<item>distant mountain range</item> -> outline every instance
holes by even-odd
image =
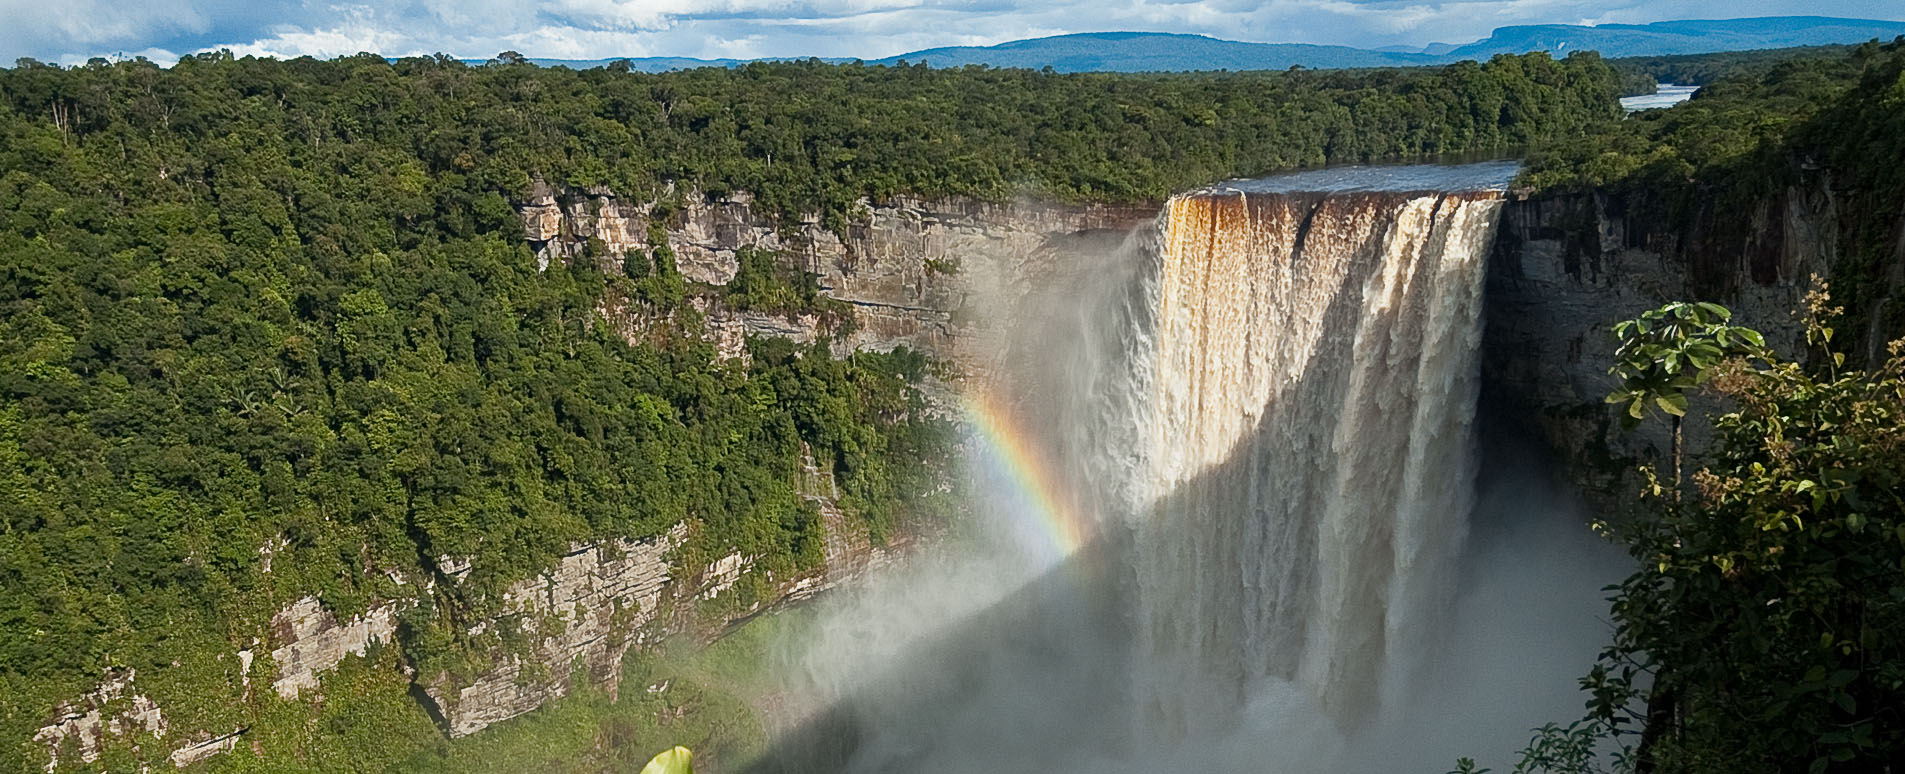
[[[1577,50],[1596,50],[1609,58],[1703,53],[1723,51],[1856,43],[1874,39],[1888,40],[1905,34],[1905,22],[1806,16],[1714,20],[1666,21],[1643,25],[1610,24],[1594,26],[1566,25],[1516,26],[1497,28],[1489,38],[1447,50],[1443,55],[1448,60],[1484,58],[1498,54],[1541,50],[1561,54]]]
[[[1597,50],[1607,57],[1650,56],[1862,42],[1905,35],[1905,22],[1804,16],[1672,21],[1643,24],[1501,26],[1485,39],[1465,44],[1433,44],[1420,49],[1367,49],[1344,46],[1229,41],[1198,35],[1138,32],[1084,33],[1015,41],[986,47],[951,47],[928,49],[866,62],[883,65],[924,62],[936,67],[956,67],[970,64],[1037,69],[1049,66],[1061,72],[1098,71],[1161,71],[1285,69],[1295,65],[1311,68],[1349,68],[1440,64],[1465,59],[1485,59],[1496,54],[1546,51],[1560,55],[1579,50]],[[632,69],[650,72],[709,66],[736,66],[753,60],[653,57],[628,59]],[[581,68],[603,66],[618,60],[531,60],[538,64]]]
[[[1063,72],[1096,71],[1153,71],[1285,69],[1294,65],[1315,68],[1344,68],[1422,65],[1441,63],[1443,58],[1420,53],[1397,52],[1328,45],[1236,42],[1197,35],[1130,32],[1076,34],[1016,41],[985,47],[949,47],[923,50],[868,62],[872,64],[916,63],[922,61],[938,67],[956,67],[970,64],[1037,69],[1047,66]]]

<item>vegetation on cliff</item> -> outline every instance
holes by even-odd
[[[1700,253],[1732,271],[1769,226],[1753,221],[1778,197],[1801,186],[1831,194],[1837,218],[1837,261],[1830,269],[1836,296],[1858,322],[1846,336],[1855,362],[1877,361],[1881,343],[1905,333],[1905,299],[1893,270],[1898,263],[1899,213],[1905,210],[1905,179],[1896,172],[1905,144],[1905,42],[1856,46],[1834,56],[1804,56],[1715,81],[1682,105],[1601,124],[1583,140],[1541,145],[1529,160],[1522,181],[1539,190],[1589,192],[1624,199],[1630,229],[1668,236],[1685,253]]]
[[[1613,72],[1596,57],[1505,56],[1433,70],[1136,76],[771,63],[663,74],[467,65],[445,58],[274,61],[207,53],[165,70],[143,60],[63,69],[25,61],[0,76],[0,770],[35,770],[47,751],[28,740],[62,702],[93,689],[105,667],[131,667],[178,734],[243,728],[269,766],[309,766],[371,728],[405,739],[423,725],[390,669],[401,663],[430,678],[479,670],[496,650],[522,646],[509,626],[474,627],[501,607],[500,590],[547,567],[576,541],[655,535],[684,519],[694,526],[677,562],[686,568],[735,551],[784,576],[821,558],[820,513],[796,489],[808,454],[840,479],[843,506],[877,536],[927,490],[946,438],[914,388],[926,364],[915,352],[833,356],[778,340],[752,342],[747,363],[717,360],[683,294],[703,292],[744,310],[817,314],[838,330],[851,321],[807,276],[750,251],[730,289],[688,288],[662,244],[615,271],[593,243],[572,263],[539,270],[514,209],[539,179],[557,187],[609,186],[630,202],[745,190],[786,219],[817,212],[843,230],[860,198],[903,194],[1147,199],[1218,178],[1303,165],[1514,147],[1572,133],[1615,112]],[[265,643],[271,614],[312,593],[344,619],[386,599],[419,599],[399,627],[400,647],[372,652],[359,701],[284,703],[238,665],[237,650]],[[604,318],[631,304],[662,323],[632,340]],[[171,742],[108,751],[162,764]]]
[[[358,91],[325,89],[361,63],[322,64],[297,79],[284,63],[209,62],[163,72],[142,64],[66,71],[30,67],[0,74],[0,714],[0,771],[32,770],[46,750],[26,742],[60,702],[90,692],[107,666],[132,668],[175,730],[267,729],[278,703],[255,675],[240,675],[235,651],[260,643],[272,613],[308,594],[345,619],[384,599],[425,597],[400,630],[404,662],[432,674],[509,643],[509,631],[470,628],[501,605],[500,589],[547,567],[576,541],[654,535],[683,520],[695,525],[677,563],[688,568],[733,551],[784,577],[821,559],[821,514],[796,489],[809,455],[840,479],[843,507],[878,535],[930,482],[944,436],[917,393],[922,358],[906,351],[834,359],[825,348],[757,341],[748,364],[718,361],[676,292],[663,330],[632,345],[600,315],[606,304],[643,296],[643,279],[602,272],[594,259],[540,272],[495,167],[431,166],[430,139],[467,128],[446,116],[433,127],[395,104],[407,90],[399,75]],[[270,71],[287,78],[279,95],[259,95]],[[507,153],[514,140],[497,133],[487,153]],[[467,563],[468,573],[451,582],[444,561]],[[783,308],[816,298],[773,296]],[[384,711],[365,704],[365,724]],[[299,104],[306,90],[330,96]]]
[[[1868,370],[1847,368],[1832,325],[1839,311],[1819,292],[1808,298],[1809,368],[1766,349],[1757,334],[1728,325],[1725,310],[1709,305],[1674,304],[1622,325],[1621,390],[1611,397],[1642,417],[1656,405],[1678,424],[1687,389],[1713,389],[1733,407],[1714,421],[1719,443],[1710,462],[1681,482],[1676,461],[1671,478],[1651,470],[1642,513],[1601,525],[1637,560],[1637,569],[1611,591],[1614,640],[1582,683],[1589,696],[1590,717],[1572,727],[1544,727],[1517,772],[1604,772],[1597,740],[1613,737],[1626,751],[1612,771],[1709,772],[1881,771],[1905,754],[1905,524],[1905,342],[1893,343],[1888,359]]]

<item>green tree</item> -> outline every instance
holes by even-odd
[[[1641,566],[1613,590],[1614,641],[1582,684],[1591,693],[1592,733],[1640,734],[1635,769],[1678,772],[1880,771],[1905,754],[1905,556],[1905,342],[1892,344],[1890,358],[1868,370],[1842,371],[1843,357],[1831,347],[1830,322],[1838,312],[1817,292],[1808,299],[1815,368],[1761,353],[1706,363],[1707,384],[1735,407],[1714,419],[1719,441],[1712,462],[1693,475],[1688,498],[1656,486],[1648,495],[1649,511],[1610,528]],[[1724,323],[1725,315],[1710,313],[1689,339]]]
[[[1619,342],[1609,373],[1619,379],[1619,387],[1605,398],[1609,404],[1626,404],[1624,419],[1630,428],[1657,408],[1668,415],[1671,427],[1672,482],[1676,492],[1682,484],[1683,450],[1683,421],[1688,408],[1687,392],[1699,386],[1714,367],[1731,357],[1765,357],[1764,336],[1752,329],[1730,325],[1731,311],[1717,304],[1676,302],[1648,311],[1634,319],[1619,323],[1612,329]]]

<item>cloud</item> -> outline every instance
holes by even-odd
[[[210,28],[211,21],[187,0],[161,0],[120,9],[119,4],[97,0],[75,0],[65,3],[31,2],[27,0],[4,0],[0,5],[0,17],[8,20],[0,28],[0,53],[8,54],[7,61],[22,56],[51,53],[39,47],[55,40],[68,48],[104,54],[116,44],[145,37],[185,34]]]
[[[756,57],[761,56],[855,56],[872,59],[938,45],[987,45],[1015,39],[1073,32],[1140,30],[1202,34],[1237,40],[1383,46],[1467,41],[1485,37],[1494,27],[1530,23],[1639,23],[1669,19],[1805,14],[1905,19],[1905,4],[1892,0],[1308,0],[697,0],[148,0],[140,2],[0,0],[0,63],[23,55],[61,63],[117,54],[156,57],[223,47],[240,54],[332,57],[366,50],[395,56],[442,52],[479,59],[509,49],[534,57],[590,59],[630,56]]]

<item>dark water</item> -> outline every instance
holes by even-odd
[[[1226,181],[1203,190],[1214,193],[1236,192],[1253,193],[1324,193],[1362,191],[1407,191],[1462,192],[1506,189],[1520,168],[1519,160],[1505,159],[1462,164],[1363,165],[1329,167],[1275,175],[1256,179]]]

